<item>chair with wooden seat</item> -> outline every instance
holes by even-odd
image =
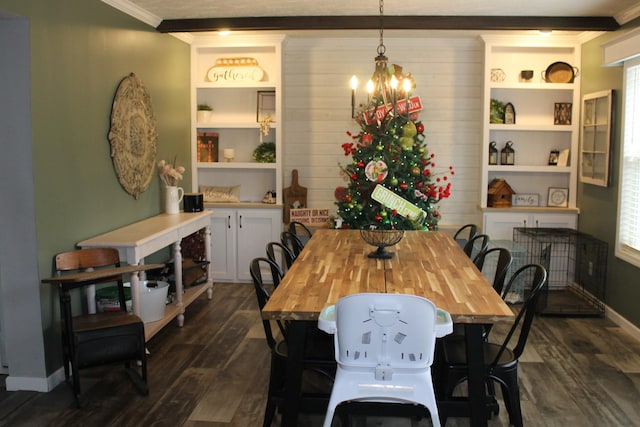
[[[58,282],[62,327],[62,340],[65,377],[69,382],[70,369],[73,389],[77,405],[81,404],[80,396],[81,392],[79,370],[83,368],[118,362],[124,363],[125,369],[140,392],[144,395],[148,395],[144,324],[138,316],[127,313],[122,273],[100,279],[74,283]],[[118,250],[111,248],[91,248],[60,253],[55,256],[54,264],[57,276],[87,270],[120,266]],[[72,314],[71,290],[98,283],[117,283],[119,311],[76,315]],[[130,366],[140,361],[140,372]]]
[[[271,362],[267,401],[263,423],[263,427],[270,427],[277,408],[282,406],[285,402],[285,391],[286,365],[288,354],[288,349],[286,339],[286,322],[276,321],[278,331],[274,332],[271,321],[267,319],[262,319],[266,340],[271,352]],[[305,370],[314,372],[320,375],[325,383],[332,383],[335,372],[335,361],[333,357],[332,337],[319,331],[313,324],[313,328],[308,328],[307,343],[303,365]],[[271,293],[269,289],[268,281],[264,279],[263,272],[271,271],[273,275],[270,281],[278,284],[282,277],[282,273],[278,265],[267,258],[260,257],[252,260],[250,264],[250,273],[253,281],[260,313],[269,300]],[[320,394],[306,395],[308,399],[302,402],[301,410],[305,412],[323,413],[326,408],[329,391],[324,395]]]
[[[459,244],[461,248],[464,248],[468,241],[474,238],[477,234],[477,228],[478,228],[476,224],[466,224],[458,229],[454,235],[454,240]]]
[[[523,426],[518,381],[518,361],[524,350],[534,317],[537,305],[547,278],[546,268],[538,264],[527,264],[516,271],[505,288],[507,293],[515,281],[522,277],[531,278],[530,294],[522,306],[503,342],[499,343],[484,342],[485,378],[488,384],[499,383],[501,387],[505,406],[509,415],[510,424],[519,427]],[[444,340],[443,345],[443,354],[442,379],[440,393],[446,398],[451,398],[455,387],[466,380],[469,368],[466,357],[466,348],[464,340]],[[511,340],[518,334],[515,347],[509,348]],[[490,394],[493,387],[488,387]]]

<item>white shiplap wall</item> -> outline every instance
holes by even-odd
[[[366,95],[364,84],[373,71],[378,38],[290,37],[283,50],[284,124],[284,187],[291,185],[291,169],[298,169],[300,185],[308,187],[308,208],[328,208],[335,214],[334,191],[337,186],[346,184],[340,176],[338,164],[344,164],[350,159],[344,156],[340,145],[351,140],[345,132],[358,132],[359,128],[351,118],[349,80],[355,73],[361,82],[357,101],[362,101]],[[414,76],[417,87],[415,94],[421,97],[424,109],[419,115],[425,126],[427,148],[436,155],[436,169],[446,170],[452,164],[456,173],[452,180],[452,196],[441,203],[442,225],[459,225],[471,222],[481,224],[481,215],[478,209],[481,171],[481,106],[483,63],[483,44],[477,36],[459,37],[427,37],[395,38],[386,36],[384,41],[389,62],[400,65]]]

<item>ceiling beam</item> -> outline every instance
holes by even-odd
[[[384,29],[422,30],[535,30],[544,29],[574,31],[614,31],[620,27],[613,17],[576,17],[512,16],[395,16],[384,16]],[[245,31],[274,30],[343,30],[376,29],[380,28],[380,16],[285,16],[280,17],[207,18],[163,20],[157,28],[158,32],[194,32],[226,30]]]

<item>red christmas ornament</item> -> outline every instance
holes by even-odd
[[[377,221],[381,221],[382,220],[382,216],[378,215],[377,215],[373,218]]]
[[[421,123],[417,123],[416,125],[416,129],[418,133],[423,133],[425,129],[424,125]]]
[[[340,202],[344,202],[348,193],[348,189],[344,187],[340,186],[335,189],[334,194],[335,199],[339,201]]]
[[[404,183],[402,183],[398,186],[402,189],[406,189],[408,188],[408,184],[403,182]]]

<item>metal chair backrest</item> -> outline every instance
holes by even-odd
[[[461,247],[465,247],[466,243],[477,235],[477,224],[466,224],[458,229],[454,235],[454,239],[459,243]]]
[[[293,254],[290,249],[283,244],[279,242],[269,242],[266,246],[266,252],[268,259],[275,263],[279,265],[283,273],[291,267],[295,258]],[[279,254],[283,258],[286,269],[282,267],[281,263],[277,260]]]
[[[530,294],[522,306],[516,318],[491,366],[496,366],[502,355],[508,347],[509,343],[519,329],[520,330],[516,346],[512,349],[515,359],[518,359],[523,353],[536,310],[537,305],[547,280],[547,271],[541,264],[529,264],[522,267],[515,272],[504,289],[505,294],[509,292],[511,287],[518,279],[522,275],[532,275]]]
[[[300,222],[294,221],[293,221],[289,223],[289,232],[290,232],[297,236],[302,237],[311,238],[312,234],[311,230],[304,224]]]
[[[272,274],[279,275],[279,278],[274,277],[273,280],[279,282],[282,276],[282,273],[278,265],[266,258],[259,257],[252,260],[250,264],[250,274],[252,278],[258,303],[259,310],[262,311],[271,296],[271,292],[267,288],[263,279],[263,267],[271,270]],[[266,319],[263,319],[263,325],[267,342],[270,348],[273,350],[275,349],[276,341],[274,334],[272,330],[270,321]],[[284,325],[280,322],[278,322],[278,326],[284,336],[285,330]]]
[[[469,240],[465,245],[463,249],[466,254],[473,260],[477,255],[485,251],[488,247],[489,240],[489,236],[485,234],[478,234]]]
[[[497,293],[504,298],[503,291],[505,281],[507,273],[513,261],[512,255],[508,249],[504,248],[492,248],[479,253],[474,260],[474,263],[481,272],[484,266],[485,260],[496,258],[494,279],[492,284]]]
[[[288,248],[294,254],[294,258],[298,256],[303,249],[304,245],[300,239],[294,234],[288,231],[283,231],[281,234],[281,243]]]

